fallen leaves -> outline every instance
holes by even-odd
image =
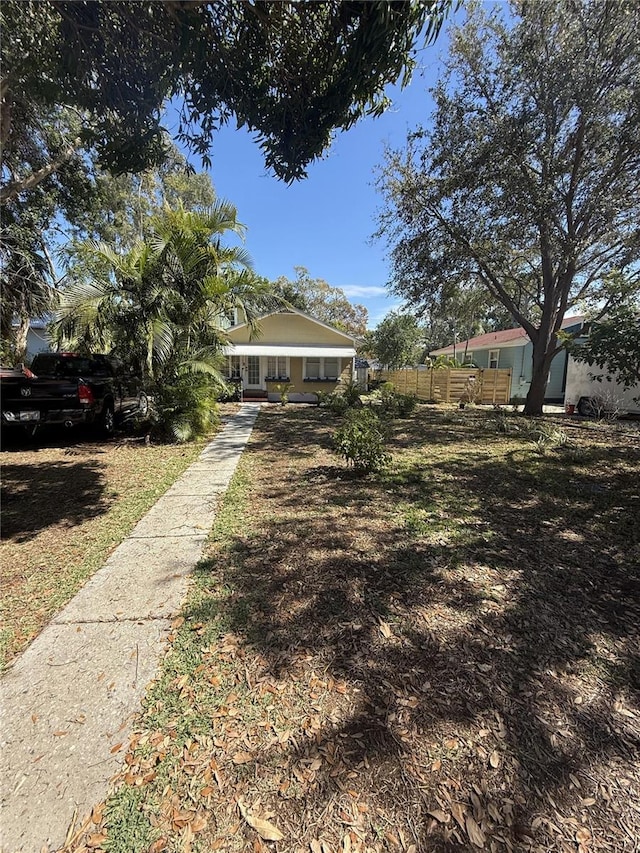
[[[478,848],[483,848],[486,840],[483,832],[471,814],[467,814],[465,818],[465,828],[471,842]]]
[[[274,841],[282,840],[284,837],[283,833],[271,822],[257,817],[252,814],[243,802],[239,799],[238,807],[243,818],[250,827],[254,829],[263,840]]]
[[[348,482],[328,479],[319,497],[304,465],[322,466],[322,447],[308,457],[284,454],[280,443],[257,449],[252,471],[259,478],[240,540],[214,543],[197,605],[185,624],[173,624],[179,635],[171,653],[185,656],[164,675],[169,697],[160,696],[126,760],[128,777],[145,804],[161,803],[153,827],[167,849],[185,851],[199,845],[208,851],[240,849],[259,853],[278,848],[315,853],[412,853],[430,850],[588,853],[632,849],[639,825],[632,814],[637,773],[622,756],[590,766],[588,739],[579,741],[581,714],[596,712],[620,735],[631,729],[634,697],[600,703],[570,645],[576,640],[544,610],[545,602],[520,584],[527,553],[509,546],[471,559],[468,550],[457,551],[455,566],[445,553],[427,547],[407,556],[385,538],[399,511],[396,490],[390,504],[375,490],[367,490],[372,525],[357,523],[335,494],[353,488]],[[561,794],[537,771],[569,755],[572,775],[561,779]],[[502,589],[510,609],[476,607],[479,592]],[[554,659],[552,676],[537,662],[538,650]],[[572,667],[568,677],[557,660],[566,652]],[[552,645],[533,631],[552,627]],[[605,650],[604,659],[623,656],[622,646]],[[514,533],[502,515],[499,536]],[[438,479],[435,502],[450,482]],[[594,624],[585,610],[579,624]],[[323,513],[305,514],[317,502]],[[278,527],[271,527],[272,513],[278,514]],[[475,508],[465,514],[472,526]],[[550,557],[541,538],[542,557]],[[464,488],[473,480],[467,470]]]
[[[437,809],[429,810],[428,814],[434,818],[440,823],[448,823],[450,820],[450,815],[441,810]]]
[[[245,764],[254,761],[254,755],[248,752],[236,752],[232,757],[233,763],[237,765]]]
[[[386,622],[381,620],[379,623],[379,628],[380,632],[385,639],[389,639],[393,636],[393,632],[390,625]]]

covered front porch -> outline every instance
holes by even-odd
[[[280,400],[279,385],[290,384],[289,399],[293,402],[316,402],[318,391],[333,391],[341,383],[350,381],[354,375],[355,348],[346,346],[239,344],[229,344],[225,349],[227,378],[241,386],[244,398],[262,399],[276,402]]]

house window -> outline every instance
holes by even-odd
[[[489,353],[488,365],[490,369],[497,369],[499,362],[499,350],[490,350]]]
[[[241,378],[241,371],[240,356],[227,356],[227,360],[226,375],[228,379],[237,379]]]
[[[320,358],[310,357],[305,359],[305,369],[304,376],[305,380],[332,380],[337,381],[340,376],[340,359],[331,357],[325,358]]]
[[[463,365],[472,365],[473,363],[473,352],[469,351],[467,351],[463,356]]]
[[[317,379],[321,378],[321,358],[306,358],[306,364],[305,379]]]
[[[328,379],[337,379],[339,374],[338,358],[325,358],[324,361],[324,377]]]
[[[273,356],[269,356],[267,360],[267,379],[284,379],[288,378],[287,360],[286,357]]]

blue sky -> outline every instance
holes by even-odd
[[[346,133],[339,134],[324,159],[309,166],[307,179],[288,186],[267,173],[258,146],[247,132],[227,127],[218,133],[213,146],[211,175],[217,194],[237,206],[239,218],[248,228],[245,246],[253,258],[256,272],[273,280],[282,275],[295,279],[294,266],[305,266],[312,277],[326,280],[330,285],[342,288],[352,302],[359,302],[369,309],[369,328],[374,328],[387,312],[400,305],[400,300],[386,293],[389,271],[383,242],[370,243],[376,225],[376,211],[383,201],[374,186],[376,168],[382,164],[384,146],[402,147],[408,130],[427,121],[433,105],[427,89],[436,82],[440,58],[446,46],[446,36],[444,30],[436,45],[418,52],[418,65],[410,85],[403,90],[393,86],[388,90],[394,105],[380,118],[363,120]]]

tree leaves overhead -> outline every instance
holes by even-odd
[[[11,149],[19,129],[12,120],[14,105],[34,103],[49,108],[72,106],[82,118],[81,142],[97,149],[103,164],[116,171],[135,171],[162,161],[165,147],[162,128],[164,104],[173,97],[179,112],[178,138],[206,161],[214,132],[234,115],[238,124],[256,133],[268,167],[287,182],[304,176],[307,165],[324,152],[334,129],[347,129],[364,114],[379,115],[387,105],[385,84],[409,79],[413,65],[411,50],[420,33],[427,42],[436,37],[451,0],[434,0],[429,3],[393,2],[233,3],[135,2],[21,2],[6,0],[2,8],[4,77],[2,83],[3,116],[2,139]],[[2,176],[15,191],[23,176]]]

